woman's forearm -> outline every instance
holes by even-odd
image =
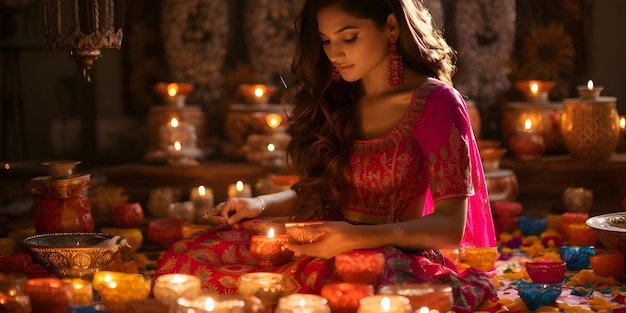
[[[267,217],[290,216],[294,213],[298,203],[298,196],[293,190],[289,189],[289,190],[282,191],[277,193],[262,195],[256,198],[260,198],[259,202],[266,207],[263,210],[262,216]]]

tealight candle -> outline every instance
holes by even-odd
[[[523,93],[526,100],[531,103],[544,103],[549,102],[548,98],[548,94],[550,90],[557,84],[553,81],[527,80],[515,82],[515,87],[522,93]]]
[[[362,298],[359,302],[360,302],[357,313],[406,313],[413,312],[408,298],[400,295],[374,295]]]
[[[268,232],[267,236],[261,235],[252,235],[250,243],[250,252],[252,256],[257,262],[259,264],[265,264],[280,265],[285,263],[293,256],[294,252],[286,248],[286,244],[290,241],[288,235],[276,235],[274,229],[275,228],[270,228]]]
[[[236,295],[201,295],[194,298],[181,297],[176,302],[176,308],[175,312],[211,313],[251,312],[269,312],[269,309],[258,299],[254,297],[244,297]]]
[[[201,292],[201,282],[198,277],[186,274],[167,274],[156,277],[152,290],[154,298],[162,303],[171,305],[175,304],[177,299],[181,297],[193,298],[199,296]]]
[[[542,135],[535,131],[533,122],[530,118],[526,118],[524,121],[522,130],[515,133],[509,138],[509,147],[517,159],[522,160],[535,160],[540,158],[545,150],[546,146]]]
[[[26,281],[24,289],[25,294],[29,297],[32,310],[34,312],[67,313],[67,312],[73,297],[72,285],[63,281],[58,278],[33,278]]]
[[[423,307],[427,307],[431,309],[435,309],[441,312],[448,312],[452,310],[453,304],[453,296],[451,286],[444,284],[416,283],[418,284],[400,284],[383,286],[379,290],[378,294],[383,295],[400,295],[408,298],[413,312],[417,311]]]
[[[98,293],[107,309],[112,313],[120,313],[125,312],[127,302],[131,300],[142,300],[147,298],[150,290],[149,286],[149,282],[145,279],[143,275],[138,274],[106,271],[100,271],[95,273],[92,281],[93,287]]]
[[[235,197],[251,197],[252,193],[250,185],[246,184],[244,184],[242,180],[238,181],[234,184],[229,185],[228,192],[228,197],[232,198]]]
[[[384,258],[382,253],[374,250],[356,250],[339,254],[335,256],[335,267],[340,277],[347,282],[371,284],[377,281],[382,271],[384,263]]]
[[[616,150],[620,152],[624,152],[626,149],[626,115],[621,115],[623,116],[619,116],[619,120],[620,134],[617,147]]]
[[[365,297],[374,295],[374,290],[372,285],[359,283],[351,283],[344,282],[340,283],[333,283],[324,285],[321,290],[321,296],[327,299],[330,308],[333,313],[353,313],[357,311],[359,307],[359,301]]]
[[[331,313],[330,308],[328,304],[328,300],[321,296],[312,294],[299,294],[298,293],[294,294],[288,295],[279,299],[276,311],[276,313]]]
[[[271,96],[277,91],[277,87],[263,84],[241,84],[239,87],[239,91],[246,99],[249,103],[256,104],[267,104]]]
[[[579,95],[580,98],[584,100],[594,100],[599,97],[603,89],[603,87],[599,86],[594,86],[593,80],[589,80],[586,86],[579,86],[577,87]]]
[[[237,288],[239,295],[246,297],[258,297],[261,301],[269,303],[276,303],[284,294],[286,290],[286,279],[284,275],[279,273],[261,272],[249,273],[241,275],[237,283]]]
[[[206,214],[214,207],[214,197],[212,189],[204,186],[205,185],[201,185],[196,188],[191,189],[190,200],[192,201],[194,209],[194,222],[198,223],[202,223],[207,221],[202,217]]]
[[[192,84],[186,83],[159,83],[153,88],[157,93],[163,97],[167,105],[176,106],[174,107],[180,108],[184,107],[185,103],[186,96],[192,92],[193,88]]]
[[[73,293],[72,304],[84,305],[88,305],[92,303],[93,299],[93,288],[91,282],[81,279],[75,278],[77,279],[63,279],[63,281],[68,283],[73,286]]]

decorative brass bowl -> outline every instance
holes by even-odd
[[[103,233],[52,233],[36,235],[24,239],[23,243],[37,263],[39,263],[58,276],[62,278],[81,278],[90,280],[96,272],[111,262],[115,254],[119,251],[121,247],[127,245],[127,241],[124,237]]]
[[[618,212],[614,213],[609,213],[592,217],[586,220],[586,225],[593,229],[599,240],[606,249],[610,251],[620,252],[626,256],[626,212]]]

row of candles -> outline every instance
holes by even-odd
[[[543,127],[542,116],[540,112],[533,109],[533,104],[544,104],[548,103],[548,92],[554,87],[555,83],[548,81],[521,81],[516,84],[517,88],[524,93],[526,99],[530,105],[527,110],[522,110],[520,115],[516,117],[507,143],[510,149],[519,160],[532,160],[539,159],[547,148],[548,143],[545,139]],[[599,96],[603,89],[603,86],[595,86],[592,80],[589,80],[586,86],[578,86],[579,101],[585,102],[588,101],[593,102],[603,100],[612,101],[612,98],[603,99]],[[619,130],[620,132],[618,146],[623,146],[626,142],[626,116],[619,116]],[[557,129],[556,132],[561,133]]]

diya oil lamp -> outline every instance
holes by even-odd
[[[191,148],[183,147],[181,141],[175,141],[173,145],[168,147],[168,164],[174,166],[198,166],[198,163],[195,157],[199,156],[199,150]]]
[[[193,90],[193,85],[188,83],[162,83],[157,84],[154,88],[155,92],[162,96],[164,100],[166,105],[178,108],[184,107],[186,98]]]
[[[240,197],[251,197],[252,193],[251,186],[247,184],[244,184],[244,182],[240,180],[233,184],[229,185],[228,192],[228,196],[229,198]]]
[[[191,298],[199,296],[201,292],[201,282],[198,277],[186,274],[167,274],[156,277],[152,291],[155,299],[165,304],[171,305],[175,304],[177,299],[182,297]]]
[[[267,272],[259,272],[255,273],[242,274],[237,282],[237,288],[238,294],[244,297],[258,297],[262,302],[276,304],[286,291],[286,278],[283,274]]]
[[[126,303],[132,300],[143,300],[148,297],[150,289],[149,280],[146,280],[143,275],[134,273],[126,273],[110,271],[100,271],[95,273],[92,281],[93,287],[98,293],[107,309],[112,313],[121,313],[126,312]]]
[[[509,147],[515,155],[516,159],[525,161],[536,160],[541,158],[546,147],[542,136],[533,127],[533,122],[531,118],[526,118],[523,125],[523,129],[514,133],[509,140]]]
[[[564,275],[567,270],[566,267],[566,263],[563,261],[541,260],[530,262],[526,262],[525,268],[530,277],[533,282],[538,283],[562,283],[563,281]]]
[[[251,237],[250,248],[250,252],[253,258],[258,264],[279,265],[286,263],[294,255],[293,251],[288,249],[286,245],[289,241],[289,237],[286,235],[276,235],[274,229],[275,228],[270,228],[267,235],[254,235]]]
[[[360,303],[359,302],[362,298],[374,295],[374,291],[373,286],[369,284],[341,282],[339,283],[332,283],[322,286],[320,295],[328,300],[328,305],[333,313],[353,313],[357,312]]]
[[[346,282],[371,284],[377,281],[382,271],[384,263],[384,258],[381,252],[374,250],[354,250],[349,252],[339,254],[335,256],[334,265],[340,277]]]
[[[357,313],[408,313],[413,312],[408,298],[400,295],[374,295],[372,296],[368,296],[360,299],[358,308]]]
[[[548,98],[548,94],[556,84],[555,82],[551,81],[529,80],[525,80],[523,81],[519,81],[515,83],[515,87],[524,94],[525,100],[531,103],[545,103],[549,102]]]
[[[331,313],[330,308],[328,304],[328,300],[321,296],[313,294],[301,294],[298,293],[285,296],[279,299],[275,313]]]
[[[594,100],[598,98],[604,88],[601,86],[594,86],[593,80],[589,80],[586,86],[578,86],[577,88],[579,95],[580,99],[587,100]]]
[[[448,312],[452,310],[453,304],[453,296],[451,286],[444,284],[418,283],[414,284],[399,284],[383,286],[379,290],[378,294],[383,295],[400,295],[408,298],[411,306],[412,312],[416,312],[425,307],[429,309],[428,312],[433,309],[442,312]]]
[[[244,97],[249,104],[263,105],[267,104],[271,96],[273,96],[277,90],[276,86],[267,85],[263,84],[241,84],[238,90]]]
[[[543,306],[552,306],[560,295],[562,290],[562,283],[544,283],[524,282],[520,282],[517,287],[520,297],[530,311],[534,311]]]
[[[566,268],[571,271],[577,271],[589,268],[591,256],[595,255],[595,250],[594,246],[560,246],[560,259],[566,262]]]

